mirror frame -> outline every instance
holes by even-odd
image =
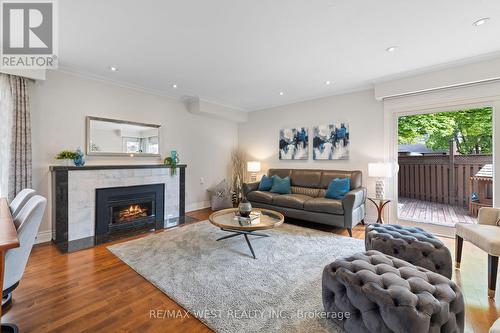
[[[143,126],[150,127],[158,129],[158,139],[159,151],[161,151],[161,147],[160,132],[161,125],[144,123],[129,121],[114,119],[91,116],[86,116],[86,154],[92,156],[116,156],[139,157],[159,157],[162,155],[160,153],[156,154],[152,153],[124,153],[102,152],[94,152],[90,151],[90,122],[93,120],[110,122],[120,124],[125,124]]]

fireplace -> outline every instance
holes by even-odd
[[[164,219],[164,184],[154,184],[150,185],[145,185],[96,189],[96,220],[95,229],[96,243],[100,243],[106,241],[110,236],[117,235],[126,235],[141,230],[159,229],[163,227]]]

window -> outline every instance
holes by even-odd
[[[142,150],[140,148],[140,138],[124,137],[122,138],[123,142],[124,151],[127,153],[135,153],[142,152]]]

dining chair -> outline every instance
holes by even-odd
[[[39,195],[35,195],[29,199],[27,203],[22,207],[14,221],[19,239],[20,247],[8,250],[5,255],[5,259],[4,280],[2,292],[2,308],[6,307],[12,302],[12,292],[19,284],[24,272],[42,220],[47,202],[45,198]]]
[[[22,189],[16,196],[12,201],[9,206],[11,211],[11,213],[14,219],[24,206],[29,200],[31,198],[36,194],[36,191],[32,189]]]

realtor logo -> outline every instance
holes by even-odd
[[[1,68],[24,69],[39,69],[56,68],[57,64],[56,21],[55,0],[33,1],[28,2],[15,0],[5,0],[1,2],[1,16],[2,20],[1,29]]]

